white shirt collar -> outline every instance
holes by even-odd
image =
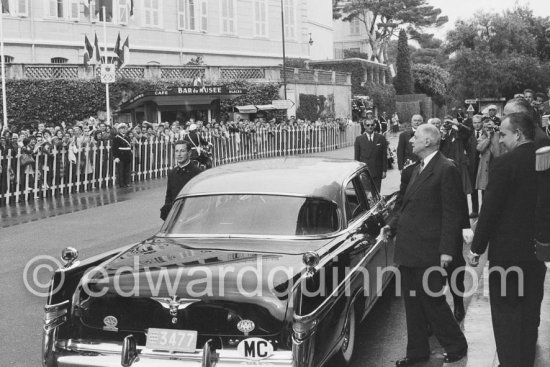
[[[436,155],[438,151],[437,150],[433,152],[423,159],[424,164],[424,168],[426,167],[432,158]]]

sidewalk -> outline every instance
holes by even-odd
[[[492,328],[491,315],[488,293],[488,265],[485,261],[485,267],[480,277],[478,289],[472,297],[469,304],[464,322],[464,332],[469,345],[466,367],[498,367],[498,361]],[[539,334],[535,367],[546,367],[550,366],[550,270],[547,270],[545,282],[545,296],[541,308],[541,323],[539,329]]]

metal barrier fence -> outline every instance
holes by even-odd
[[[58,149],[54,148],[47,152],[40,149],[32,153],[20,148],[16,151],[10,149],[5,152],[0,151],[0,205],[47,197],[66,195],[114,186],[116,182],[116,168],[113,162],[110,141],[105,144],[92,143],[78,147],[74,144]],[[262,129],[255,132],[245,133],[241,132],[222,135],[204,134],[203,137],[212,144],[212,157],[214,166],[246,160],[314,153],[332,150],[353,145],[356,137],[360,134],[359,124],[344,127],[332,126],[280,129]],[[136,182],[163,177],[175,165],[173,140],[162,137],[133,144],[133,156],[132,181]]]

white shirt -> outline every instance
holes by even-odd
[[[438,151],[436,150],[423,159],[423,163],[424,163],[422,170],[427,166],[431,159],[435,156]]]

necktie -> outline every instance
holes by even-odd
[[[476,131],[476,139],[479,139],[480,135],[480,131]]]
[[[421,173],[424,167],[424,162],[425,161],[421,160],[419,166],[419,174]]]

